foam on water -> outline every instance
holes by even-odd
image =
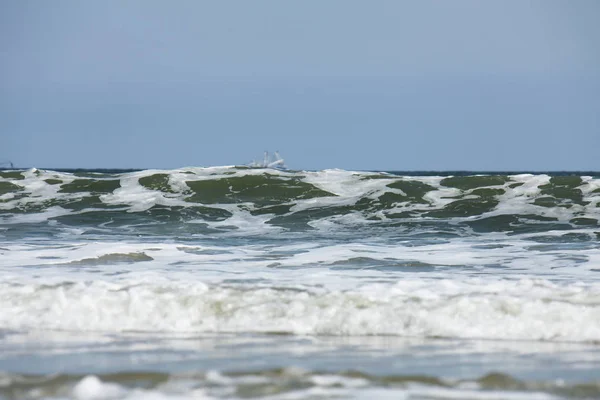
[[[479,279],[450,280],[432,279],[403,279],[394,284],[369,283],[351,290],[334,290],[316,287],[303,289],[296,287],[251,287],[247,285],[211,285],[196,281],[190,282],[175,281],[171,278],[147,275],[136,279],[122,279],[118,283],[99,280],[55,284],[39,283],[19,284],[4,282],[0,284],[0,325],[8,329],[26,330],[106,331],[111,332],[136,331],[171,332],[275,332],[309,335],[386,335],[432,337],[600,342],[600,284],[575,283],[568,285],[555,284],[543,279],[489,282]]]
[[[341,243],[330,239],[310,240],[301,236],[286,238],[247,241],[243,239],[213,240],[199,243],[137,240],[116,241],[85,238],[79,241],[61,239],[57,241],[24,243],[7,242],[2,244],[2,260],[0,271],[5,276],[11,276],[18,281],[28,281],[31,269],[23,269],[19,267],[35,268],[38,276],[48,279],[47,272],[70,279],[86,272],[85,267],[69,270],[65,266],[107,265],[107,269],[99,269],[94,277],[110,273],[111,260],[115,261],[113,254],[134,254],[140,257],[129,257],[131,265],[143,261],[144,270],[169,270],[173,277],[184,271],[199,273],[198,278],[205,279],[207,269],[222,270],[223,277],[234,271],[242,278],[252,279],[256,273],[267,274],[272,282],[289,282],[292,276],[299,283],[305,282],[302,274],[318,274],[323,285],[334,285],[350,288],[364,278],[365,272],[375,279],[393,282],[404,278],[402,273],[417,273],[423,277],[457,279],[462,276],[485,276],[517,279],[525,277],[540,277],[553,280],[575,280],[598,281],[600,277],[596,272],[600,267],[600,245],[595,241],[563,241],[564,231],[546,231],[541,238],[538,233],[523,234],[518,237],[503,233],[492,233],[481,236],[455,238],[448,240],[413,238],[409,233],[393,237],[392,241],[385,237],[357,238],[349,242],[342,236]],[[579,229],[579,234],[593,235],[593,229]],[[81,236],[77,231],[69,234]]]
[[[113,173],[36,171],[0,171],[0,367],[15,371],[60,372],[44,365],[60,365],[81,375],[35,376],[0,375],[0,399],[25,398],[270,398],[277,399],[340,398],[567,398],[600,396],[596,376],[600,337],[600,187],[599,177],[538,174],[446,176],[400,176],[388,173],[335,170],[315,171],[287,171],[227,166]],[[386,342],[363,354],[368,339],[420,341],[385,359],[396,372],[372,364],[391,350]],[[503,347],[513,343],[528,350],[503,360]],[[517,364],[530,374],[525,382],[511,377]],[[118,370],[127,364],[127,371],[148,367],[152,375]],[[340,344],[329,354],[328,339],[356,344]],[[182,375],[171,369],[179,363],[193,372]],[[404,376],[415,368],[435,375]],[[559,363],[558,367],[544,367],[547,357]],[[293,369],[294,359],[311,370]],[[569,385],[551,379],[568,375]],[[465,368],[454,375],[455,360]],[[578,370],[585,376],[578,387]],[[252,355],[245,361],[238,351]],[[188,342],[176,344],[175,336]]]

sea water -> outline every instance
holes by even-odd
[[[0,399],[240,399],[245,398],[290,399],[369,398],[420,399],[545,399],[600,398],[600,178],[598,174],[463,174],[428,176],[336,170],[297,171],[236,167],[191,168],[121,172],[26,170],[0,172]]]

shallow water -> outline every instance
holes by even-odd
[[[0,172],[0,372],[0,398],[248,398],[309,399],[318,398],[511,399],[600,398],[600,181],[598,175],[534,174],[503,175],[417,176],[335,170],[319,171],[286,171],[229,167],[99,173],[32,170]]]

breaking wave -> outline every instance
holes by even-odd
[[[196,281],[186,282],[160,279],[149,282],[135,280],[119,282],[95,281],[48,284],[16,284],[5,282],[0,284],[0,325],[7,329],[118,332],[256,333],[347,336],[380,335],[411,337],[431,337],[510,340],[537,340],[567,342],[600,342],[600,287],[599,283],[562,285],[539,279],[487,282],[480,279],[455,280],[406,278],[394,284],[368,284],[351,290],[339,290],[285,286],[211,285]]]
[[[591,176],[554,176],[543,174],[439,176],[400,176],[388,173],[355,172],[342,170],[304,171],[299,172],[237,167],[213,167],[170,170],[151,170],[123,173],[96,173],[88,172],[68,173],[42,170],[10,171],[0,172],[0,227],[18,224],[37,223],[46,221],[66,226],[125,229],[135,226],[142,234],[172,234],[176,229],[183,233],[200,234],[239,231],[282,231],[322,230],[356,226],[414,228],[441,227],[445,225],[450,231],[526,233],[553,230],[597,229],[600,225],[600,178]]]

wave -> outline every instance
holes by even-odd
[[[14,374],[0,374],[0,397],[5,398],[23,398],[34,399],[55,398],[78,399],[138,399],[149,398],[172,399],[205,399],[226,398],[230,399],[266,397],[273,399],[351,398],[358,399],[380,398],[475,399],[533,399],[597,398],[600,394],[600,382],[592,382],[568,384],[561,381],[523,381],[509,375],[496,373],[487,374],[476,379],[442,379],[425,375],[404,375],[376,376],[353,371],[329,373],[290,367],[277,369],[248,372],[227,373],[212,371],[181,374],[138,372],[128,372],[106,375],[65,375],[37,376]]]
[[[361,225],[411,228],[447,224],[453,229],[458,226],[476,232],[526,232],[600,227],[600,178],[589,176],[553,176],[545,174],[436,176],[400,176],[388,173],[358,172],[340,170],[308,171],[285,171],[236,167],[211,167],[170,170],[149,170],[121,173],[76,172],[70,173],[43,170],[9,171],[0,172],[0,225],[36,223],[50,221],[70,226],[120,227],[159,225],[168,230],[170,225],[185,223],[192,233],[220,232],[253,227],[269,227],[290,230],[302,230]]]
[[[587,342],[600,343],[600,284],[582,284],[562,285],[541,279],[532,279],[487,281],[479,279],[424,279],[406,278],[394,284],[369,283],[346,291],[320,287],[241,285],[232,283],[208,284],[193,280],[187,282],[154,278],[154,280],[62,282],[56,284],[4,282],[0,284],[0,325],[6,329],[33,331],[55,330],[69,331],[128,332],[251,333],[347,336],[382,335],[409,337],[511,340],[536,340],[563,342]]]

